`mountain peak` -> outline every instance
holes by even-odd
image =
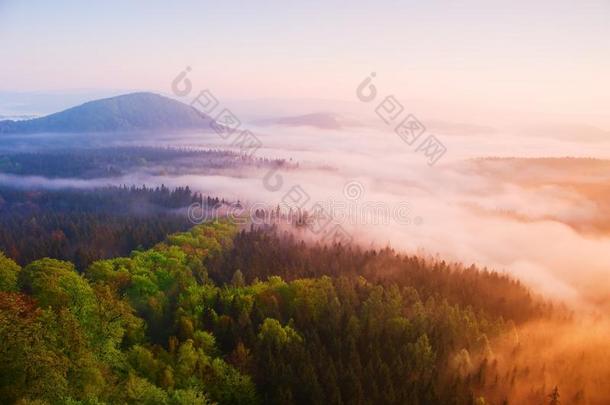
[[[123,95],[91,101],[63,111],[35,119],[20,121],[0,121],[0,133],[75,132],[99,132],[175,130],[201,128],[208,124],[208,118],[191,107],[178,101],[151,92],[136,92]]]

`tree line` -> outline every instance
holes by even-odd
[[[80,271],[96,260],[126,255],[135,249],[148,249],[171,233],[188,229],[193,224],[188,220],[186,210],[189,205],[196,202],[205,206],[215,206],[225,204],[224,200],[192,192],[187,186],[171,189],[164,187],[133,187],[114,187],[86,190],[73,189],[53,190],[25,190],[7,187],[0,187],[0,249],[9,257],[23,265],[44,257],[50,257],[73,262]]]

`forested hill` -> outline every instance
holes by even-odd
[[[479,394],[487,386],[501,398],[514,382],[515,374],[501,374],[488,359],[492,355],[491,338],[515,330],[506,307],[522,312],[522,320],[544,316],[547,309],[532,298],[524,287],[507,278],[473,268],[458,270],[448,266],[375,251],[357,251],[345,246],[310,246],[270,230],[239,231],[227,222],[213,222],[171,236],[150,250],[134,252],[128,257],[97,261],[79,274],[71,263],[45,258],[21,267],[0,255],[0,391],[2,403],[137,404],[391,404],[487,404]],[[371,277],[370,268],[387,269],[385,277]],[[491,281],[497,284],[495,290],[484,291]]]
[[[224,200],[194,193],[187,187],[170,190],[166,187],[111,187],[86,190],[73,189],[63,190],[24,190],[0,186],[0,250],[19,264],[26,264],[37,259],[48,257],[72,261],[80,271],[96,260],[127,255],[134,249],[149,248],[163,239],[170,233],[187,230],[193,225],[187,216],[187,209],[193,202],[210,207],[226,204]]]
[[[156,94],[143,92],[129,94],[93,101],[53,114],[39,118],[20,121],[5,120],[0,122],[0,133],[35,133],[48,132],[59,133],[124,131],[173,130],[200,128],[209,125],[208,119],[188,105]]]

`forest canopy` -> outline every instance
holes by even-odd
[[[525,287],[503,275],[473,267],[465,268],[400,255],[390,250],[365,250],[339,245],[308,245],[275,229],[240,229],[226,222],[218,221],[173,234],[150,249],[134,251],[128,256],[96,261],[79,272],[71,262],[42,258],[21,267],[4,255],[0,257],[0,397],[9,403],[47,403],[248,404],[265,403],[400,404],[486,404],[479,394],[493,375],[497,386],[511,382],[493,373],[490,339],[514,330],[516,323],[549,315],[551,308],[531,296]],[[393,268],[393,272],[380,273],[374,268]]]

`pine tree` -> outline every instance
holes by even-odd
[[[555,387],[549,396],[550,399],[549,404],[550,405],[559,405],[560,403],[560,396],[557,385]]]

